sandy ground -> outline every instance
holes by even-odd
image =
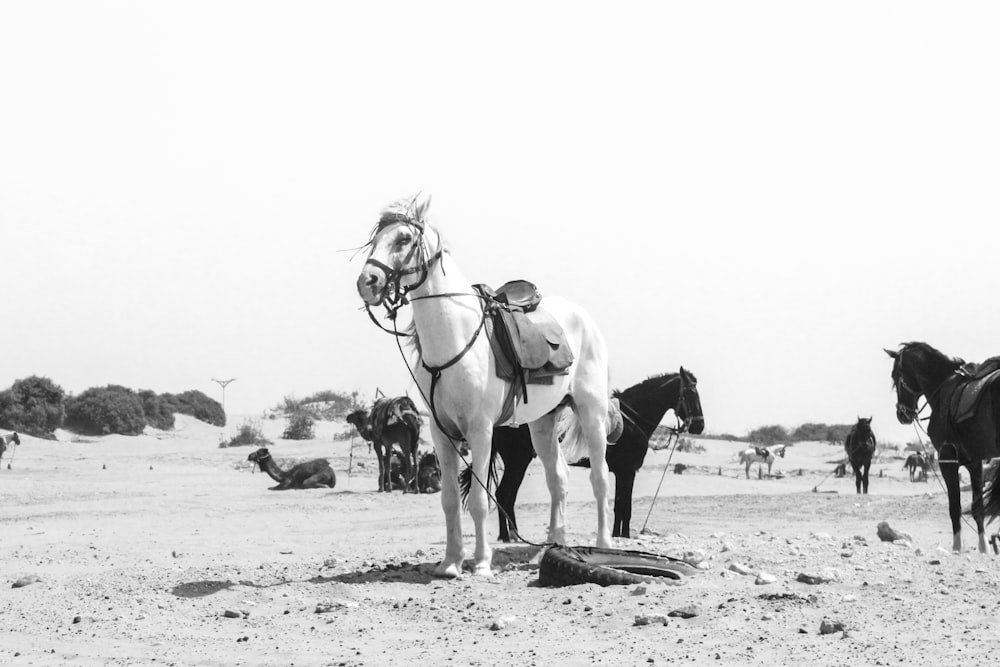
[[[632,532],[641,530],[657,486],[663,480],[644,535],[617,545],[673,555],[696,551],[705,556],[705,569],[679,586],[538,588],[538,549],[524,545],[496,545],[493,579],[438,580],[429,574],[443,553],[444,524],[438,495],[376,494],[373,455],[356,442],[351,477],[347,473],[352,442],[333,438],[345,425],[321,423],[315,441],[277,441],[283,421],[264,421],[278,461],[326,456],[339,474],[335,490],[270,492],[271,480],[245,465],[248,448],[219,449],[223,430],[180,416],[175,432],[54,443],[23,437],[10,469],[0,469],[0,560],[0,665],[346,665],[431,664],[479,665],[814,664],[986,664],[1000,656],[1000,565],[995,555],[952,554],[944,491],[933,476],[928,483],[910,483],[900,459],[886,458],[874,465],[870,496],[855,496],[852,480],[827,477],[842,452],[830,444],[797,444],[775,467],[785,478],[747,480],[736,459],[739,443],[704,441],[705,453],[675,455],[672,461],[694,466],[685,475],[663,474],[669,452],[651,453],[637,483]],[[517,504],[522,530],[529,539],[544,540],[549,505],[540,464],[534,463]],[[568,527],[571,544],[593,544],[596,516],[586,471],[573,468]],[[911,545],[880,542],[875,528],[883,520],[912,536]],[[637,626],[636,617],[656,617],[693,604],[698,615]],[[846,631],[820,634],[823,619],[841,623]],[[801,572],[830,579],[815,585],[796,581]],[[472,525],[466,516],[467,549],[472,550]],[[774,583],[756,584],[760,571],[772,576]],[[490,516],[490,535],[496,536],[495,514]],[[38,581],[13,588],[27,576]]]

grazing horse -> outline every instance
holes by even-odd
[[[458,479],[459,448],[467,442],[474,476],[481,481],[488,474],[493,428],[506,422],[529,424],[532,442],[544,466],[552,503],[547,542],[564,544],[568,468],[566,462],[588,454],[594,463],[590,476],[598,514],[596,537],[597,547],[611,547],[608,505],[608,471],[605,457],[609,416],[609,369],[606,342],[591,316],[577,305],[557,297],[545,297],[531,315],[553,324],[543,336],[531,327],[512,335],[546,341],[550,335],[560,337],[560,345],[531,347],[530,357],[558,352],[573,360],[551,376],[549,383],[525,383],[498,376],[498,364],[512,362],[494,352],[492,333],[512,333],[497,319],[515,313],[481,286],[473,287],[443,244],[442,235],[427,221],[428,200],[418,196],[392,204],[383,211],[367,243],[369,255],[356,284],[372,320],[382,328],[370,308],[383,305],[393,325],[390,333],[399,334],[395,327],[398,310],[408,304],[413,318],[403,333],[408,335],[411,373],[431,413],[431,432],[442,471],[442,503],[446,527],[446,553],[434,572],[439,576],[459,577],[465,560]],[[492,551],[485,529],[488,506],[485,486],[475,483],[470,490],[470,511],[475,527],[474,575],[491,576]],[[568,419],[579,423],[560,444],[556,437],[556,420],[559,407],[569,407]],[[581,257],[581,270],[589,270],[594,258]]]
[[[1000,387],[994,381],[1000,372],[1000,358],[994,357],[976,367],[966,364],[962,359],[948,356],[926,343],[910,342],[901,345],[898,351],[884,350],[893,360],[891,376],[896,395],[897,418],[901,424],[914,423],[923,408],[918,408],[918,399],[922,395],[931,411],[927,433],[937,454],[939,468],[947,489],[953,534],[953,552],[962,551],[961,524],[961,492],[958,466],[964,466],[969,472],[973,500],[971,510],[977,526],[979,552],[986,553],[984,517],[1000,515],[1000,465],[992,471],[988,497],[984,504],[984,476],[983,461],[1000,455],[997,420],[1000,415]]]
[[[0,461],[9,447],[10,447],[13,452],[13,448],[20,445],[20,440],[17,431],[6,435],[0,436]],[[8,462],[8,468],[11,466]]]
[[[904,465],[904,469],[908,469],[909,473],[910,482],[921,481],[927,482],[927,474],[929,467],[929,462],[922,452],[917,452],[909,455],[906,459]]]
[[[363,439],[369,441],[375,449],[379,467],[379,491],[390,491],[398,487],[394,485],[390,460],[393,453],[393,445],[398,446],[402,453],[400,460],[402,478],[407,481],[402,486],[404,493],[410,490],[417,491],[416,473],[418,469],[417,452],[421,423],[421,419],[413,401],[407,395],[394,398],[382,397],[375,402],[370,412],[363,409],[355,410],[346,417],[346,421],[354,425]]]
[[[745,464],[745,470],[746,478],[749,479],[749,470],[754,463],[761,464],[766,463],[768,466],[768,475],[770,476],[772,467],[777,457],[785,458],[786,445],[782,444],[770,447],[750,447],[740,452],[739,457],[739,462]],[[762,476],[760,466],[758,469],[758,477]]]
[[[877,448],[876,439],[871,429],[871,417],[867,418],[858,417],[858,421],[850,430],[845,439],[845,450],[854,472],[856,484],[856,492],[867,494],[869,485],[869,472],[873,456]]]
[[[615,475],[615,498],[612,537],[630,538],[633,488],[636,474],[643,464],[652,435],[668,410],[672,409],[682,425],[679,431],[700,434],[704,428],[704,419],[695,375],[681,366],[679,373],[656,375],[624,390],[613,393],[619,402],[624,422],[623,432],[616,444],[607,448],[605,458],[610,471]],[[511,542],[511,530],[517,535],[514,502],[528,466],[534,456],[530,432],[523,426],[519,428],[499,427],[493,431],[491,469],[497,455],[503,462],[504,470],[496,490],[499,524],[499,539],[504,542]],[[467,493],[471,479],[466,470],[463,474],[463,494]],[[589,458],[573,464],[590,467]]]

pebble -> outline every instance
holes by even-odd
[[[32,584],[41,582],[42,581],[38,576],[34,575],[29,575],[20,578],[13,582],[11,586],[13,588],[19,588],[27,586]]]
[[[881,541],[894,542],[901,540],[911,541],[912,539],[910,535],[896,530],[892,528],[887,521],[882,521],[877,526],[877,534]]]
[[[231,610],[224,610],[223,616],[227,618],[240,618],[243,616],[239,612]]]
[[[733,562],[728,566],[728,570],[735,572],[742,575],[748,575],[753,574],[752,570],[744,564],[737,562]]]
[[[777,579],[773,574],[761,571],[757,576],[754,583],[757,585],[766,585],[776,583]]]
[[[828,619],[822,619],[820,626],[820,634],[823,635],[832,634],[838,632],[845,632],[845,628],[842,622]]]
[[[631,595],[636,596],[646,595],[647,591],[647,587],[639,585],[632,589],[630,593]],[[564,602],[564,604],[568,604],[568,602]]]
[[[668,621],[666,616],[660,615],[643,614],[634,616],[634,626],[643,626],[656,624],[667,625]]]
[[[702,613],[700,606],[693,604],[672,610],[668,614],[669,617],[692,618],[697,616]]]

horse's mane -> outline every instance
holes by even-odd
[[[919,341],[911,341],[900,344],[900,354],[904,351],[914,353],[929,362],[941,364],[952,369],[962,366],[966,363],[964,359],[947,355],[931,345],[925,342]],[[891,375],[893,387],[895,387],[900,375],[900,363],[898,355],[894,361]]]
[[[680,373],[660,373],[648,377],[638,384],[623,390],[616,389],[612,392],[612,396],[618,398],[627,398],[626,393],[630,396],[648,392],[652,386],[661,384],[674,378],[679,377]]]

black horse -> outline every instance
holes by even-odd
[[[682,429],[696,435],[703,431],[704,423],[696,376],[681,366],[679,373],[653,376],[623,391],[613,393],[619,402],[624,420],[623,432],[617,443],[607,448],[606,461],[616,480],[613,537],[630,537],[633,486],[636,473],[642,466],[648,449],[650,438],[668,410],[673,409],[682,424]],[[492,444],[491,470],[498,455],[504,463],[504,471],[496,490],[499,521],[499,541],[511,542],[511,531],[517,533],[514,509],[517,494],[528,466],[535,455],[527,425],[516,427],[495,427]],[[463,495],[471,482],[471,473],[467,469],[463,473]],[[590,465],[585,459],[573,465]]]
[[[914,422],[923,408],[918,408],[918,398],[923,395],[931,412],[927,433],[937,453],[939,468],[947,489],[953,533],[953,551],[960,552],[962,548],[959,466],[964,466],[969,473],[973,498],[971,512],[977,524],[979,552],[986,553],[984,517],[1000,515],[1000,465],[993,470],[989,497],[984,504],[984,478],[983,461],[998,456],[1000,449],[997,419],[1000,415],[1000,388],[994,381],[1000,374],[1000,357],[994,357],[977,366],[964,363],[962,359],[948,356],[922,341],[902,344],[898,351],[885,350],[894,361],[891,376],[897,399],[896,408],[898,421],[904,425]]]
[[[875,436],[871,429],[871,417],[867,418],[858,417],[857,423],[851,428],[846,437],[844,446],[855,476],[857,494],[868,494],[869,480],[869,472],[873,456],[877,447]]]

